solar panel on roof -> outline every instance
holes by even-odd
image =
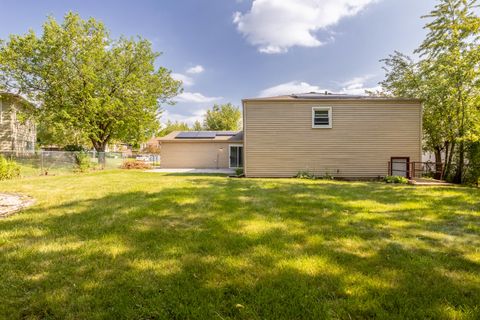
[[[308,93],[296,94],[290,95],[294,98],[307,99],[355,99],[364,98],[367,96],[361,95],[354,95],[338,93],[321,93],[312,92]]]
[[[195,132],[180,132],[180,134],[179,132],[175,138],[186,139],[191,138],[195,138],[197,133]]]
[[[212,139],[216,136],[214,132],[203,132],[194,131],[190,132],[182,132],[178,133],[175,139]]]
[[[197,138],[215,138],[216,136],[215,132],[198,132]]]
[[[218,132],[217,131],[216,136],[233,136],[237,134],[237,132],[229,131],[226,131],[222,132]]]

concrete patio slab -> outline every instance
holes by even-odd
[[[450,183],[447,182],[442,180],[428,179],[416,178],[418,179],[415,179],[409,180],[409,184],[419,186],[454,186],[454,184]]]
[[[176,169],[172,168],[173,169],[156,169],[146,170],[146,172],[168,173],[182,173],[201,174],[232,174],[236,172],[232,169],[204,169],[184,168],[180,168]]]
[[[34,199],[28,196],[18,194],[0,193],[0,218],[8,216],[32,205],[36,202]]]

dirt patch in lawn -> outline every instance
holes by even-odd
[[[17,194],[4,193],[0,193],[0,218],[8,216],[21,210],[34,204],[35,200],[28,196]]]

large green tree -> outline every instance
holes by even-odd
[[[164,124],[163,124],[157,134],[158,137],[162,137],[167,135],[174,131],[191,131],[191,130],[188,124],[184,122],[181,122],[177,121],[173,122],[169,120]]]
[[[472,140],[477,135],[478,115],[478,107],[476,103],[478,92],[480,60],[480,20],[475,11],[477,7],[477,0],[442,0],[426,18],[433,19],[426,26],[428,33],[426,38],[416,52],[428,61],[434,61],[430,71],[435,76],[444,80],[445,88],[449,93],[445,98],[455,112],[456,139],[453,141],[454,145],[458,144],[456,173],[454,178],[455,182],[462,182],[464,175],[466,144]]]
[[[44,121],[39,121],[36,127],[37,135],[37,144],[40,146],[69,146],[74,145],[78,147],[86,148],[90,146],[91,142],[87,139],[85,137],[83,133],[70,127],[65,127],[62,123],[54,122]]]
[[[423,61],[415,62],[409,57],[399,52],[396,52],[383,60],[385,66],[386,76],[385,80],[380,83],[383,89],[382,93],[390,96],[403,97],[419,98],[423,100],[423,128],[424,132],[423,149],[434,153],[437,166],[437,172],[441,172],[442,155],[446,155],[448,162],[447,167],[449,167],[452,159],[451,155],[452,146],[452,142],[455,138],[455,132],[453,124],[454,115],[451,106],[447,101],[448,92],[445,88],[446,84],[444,79],[431,72],[431,61]]]
[[[479,46],[480,34],[480,20],[475,11],[477,7],[477,0],[440,0],[431,13],[423,18],[431,19],[424,28],[428,31],[426,38],[415,53],[419,54],[417,63],[405,55],[397,53],[384,60],[387,72],[386,78],[381,84],[386,94],[413,96],[424,99],[424,125],[426,148],[435,152],[437,161],[441,161],[441,153],[446,154],[447,173],[454,159],[456,164],[453,180],[457,182],[462,182],[465,175],[465,169],[467,145],[478,139],[480,110],[478,106],[479,88],[480,54]]]
[[[223,105],[214,105],[212,109],[207,111],[204,118],[204,122],[203,126],[205,130],[219,131],[224,130],[229,131],[233,131],[240,130],[241,126],[241,112],[239,108],[232,105],[233,104],[228,103]]]
[[[153,51],[150,42],[142,38],[130,39],[123,37],[113,40],[104,25],[92,18],[83,21],[76,13],[67,13],[62,24],[49,17],[43,26],[43,32],[39,37],[32,31],[24,35],[14,35],[0,44],[0,86],[9,91],[24,95],[37,103],[37,119],[45,125],[52,123],[68,132],[80,133],[84,138],[89,140],[97,151],[104,151],[107,144],[113,141],[121,141],[135,145],[153,135],[159,128],[160,104],[171,103],[171,99],[179,93],[181,83],[173,79],[166,68],[155,68],[155,61],[159,54]]]
[[[192,130],[195,131],[199,131],[203,130],[203,127],[200,121],[196,120],[193,126],[192,125]]]

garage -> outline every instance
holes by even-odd
[[[161,150],[161,162],[160,167],[165,169],[176,168],[216,169],[224,169],[228,168],[233,169],[243,167],[243,132],[233,131],[189,131],[185,132],[179,131],[175,131],[159,139]]]

